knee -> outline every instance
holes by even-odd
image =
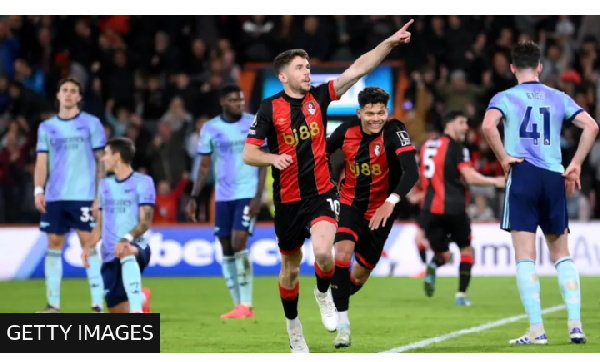
[[[469,247],[464,247],[460,249],[460,255],[463,256],[473,256],[473,250],[471,246],[467,246]]]
[[[349,261],[351,260],[354,249],[352,244],[348,245],[344,245],[347,243],[341,242],[336,244],[335,251],[335,258],[336,260],[345,261]]]
[[[321,265],[331,263],[333,262],[333,255],[331,247],[327,248],[328,247],[319,247],[315,246],[314,249],[315,260],[317,264]]]
[[[62,235],[52,234],[48,234],[48,248],[51,249],[55,249],[62,250],[64,245],[64,236]]]
[[[282,263],[282,268],[281,273],[284,278],[287,278],[292,281],[297,279],[299,275],[300,271],[300,265],[298,265],[290,263],[284,263],[283,265]]]

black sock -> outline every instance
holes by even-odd
[[[443,266],[446,262],[442,255],[438,254],[435,254],[431,262],[432,263],[434,264],[436,268],[439,267]]]
[[[298,307],[299,291],[299,281],[297,281],[295,287],[292,289],[285,289],[279,283],[279,288],[282,304],[284,309],[284,313],[286,318],[291,320],[295,319],[298,315],[298,310],[297,305]]]
[[[335,264],[332,269],[328,271],[322,271],[321,269],[315,261],[314,267],[315,265],[315,272],[317,289],[322,293],[328,292],[327,291],[331,282],[331,278],[333,277],[335,269]]]
[[[423,264],[426,264],[426,252],[425,248],[421,248],[420,246],[419,251],[419,255],[421,260]]]
[[[471,271],[473,263],[473,257],[469,255],[461,255],[461,262],[459,266],[459,292],[465,293],[470,283],[471,275]]]
[[[349,301],[351,290],[351,285],[349,269],[350,267],[350,262],[345,262],[336,260],[335,269],[333,277],[331,281],[331,286],[333,299],[337,310],[339,312],[347,311],[349,308]]]

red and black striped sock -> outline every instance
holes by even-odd
[[[298,311],[299,287],[299,281],[297,281],[293,289],[287,289],[283,287],[279,283],[279,290],[282,303],[284,310],[285,317],[290,320],[295,319],[298,315]]]
[[[470,283],[471,275],[471,271],[474,260],[473,255],[461,255],[461,261],[459,267],[459,292],[465,293]]]
[[[335,271],[331,283],[333,299],[338,312],[348,311],[349,307],[349,301],[351,290],[350,272],[349,271],[351,262],[338,260],[336,258],[335,263]]]
[[[314,268],[315,266],[315,272],[317,289],[322,293],[326,293],[328,289],[335,270],[335,265],[333,265],[332,269],[327,271],[323,271],[315,261]]]

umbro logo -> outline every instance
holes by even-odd
[[[48,222],[40,222],[40,227],[43,228],[50,226],[50,223]]]

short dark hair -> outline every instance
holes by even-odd
[[[368,104],[379,104],[381,103],[387,106],[390,96],[386,91],[379,87],[369,86],[360,91],[358,95],[358,100],[360,108],[364,108]]]
[[[511,53],[512,63],[516,69],[536,69],[540,63],[541,53],[540,47],[536,43],[529,40],[527,41],[520,42],[513,46]]]
[[[220,90],[220,98],[224,98],[231,93],[239,93],[242,91],[240,87],[238,85],[234,84],[226,84],[228,85],[224,85]]]
[[[77,86],[78,88],[80,96],[82,94],[82,90],[81,83],[76,78],[72,77],[67,77],[69,78],[65,78],[59,81],[57,88],[57,92],[59,92],[61,87],[65,84],[67,83],[71,83]]]
[[[444,126],[452,122],[458,118],[459,117],[463,117],[467,118],[463,111],[456,110],[451,110],[447,112],[446,112],[443,117],[442,122]]]
[[[284,67],[288,65],[292,62],[294,58],[299,57],[304,59],[309,60],[309,56],[307,52],[303,49],[291,49],[283,52],[279,54],[275,57],[273,65],[274,69],[276,75],[278,75]]]
[[[133,141],[128,138],[122,137],[118,137],[116,138],[112,138],[105,144],[110,148],[111,152],[115,153],[119,153],[122,161],[127,164],[131,164],[132,161],[135,154],[135,147]]]

